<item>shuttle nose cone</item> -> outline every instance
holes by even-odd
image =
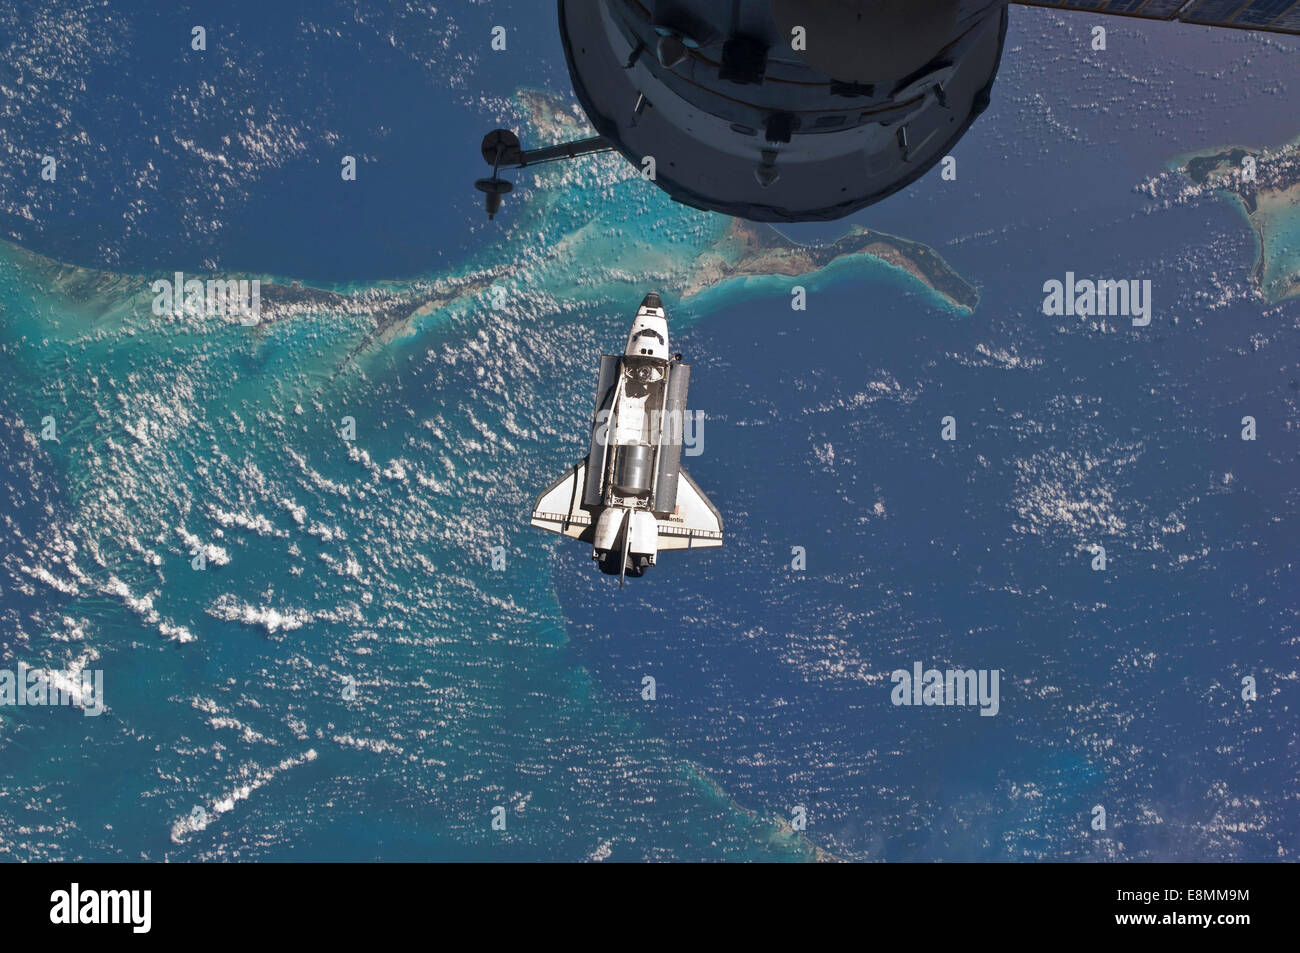
[[[646,295],[641,304],[641,308],[654,308],[661,309],[663,306],[659,294],[652,291]]]

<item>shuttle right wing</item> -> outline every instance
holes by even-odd
[[[683,468],[679,470],[680,479],[677,489],[675,512],[667,518],[658,520],[658,550],[690,549],[721,546],[723,541],[722,519],[717,509]]]

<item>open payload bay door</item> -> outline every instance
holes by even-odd
[[[720,513],[685,470],[680,468],[674,513],[657,521],[659,550],[678,550],[721,546],[723,542],[723,528]]]
[[[1092,13],[1174,21],[1191,24],[1300,35],[1300,0],[1013,0],[1019,4]]]
[[[534,505],[530,523],[534,526],[572,538],[590,541],[593,534],[591,514],[582,508],[587,474],[587,458],[575,464],[562,476],[541,493]]]

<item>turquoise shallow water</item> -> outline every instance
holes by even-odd
[[[1274,297],[1279,296],[1283,288],[1294,287],[1295,276],[1300,275],[1300,209],[1293,205],[1288,212],[1279,212],[1269,216],[1270,229],[1263,283],[1267,293]],[[1286,278],[1291,278],[1292,284],[1287,285]]]
[[[0,244],[0,439],[5,487],[0,662],[102,667],[109,712],[96,720],[73,710],[0,710],[0,857],[149,859],[809,859],[816,845],[855,859],[1293,858],[1295,851],[1295,459],[1295,302],[1268,308],[1249,296],[1251,237],[1228,204],[1157,206],[1133,190],[1177,152],[1228,135],[1269,142],[1285,120],[1251,104],[1249,82],[1224,82],[1154,60],[1139,26],[1105,69],[1080,59],[1073,34],[1038,22],[1009,46],[1042,45],[1043,58],[1010,60],[993,111],[963,145],[960,201],[928,181],[860,220],[929,242],[983,293],[975,315],[962,314],[887,265],[854,258],[809,279],[810,311],[789,311],[789,278],[748,278],[678,300],[694,262],[728,223],[670,203],[619,164],[597,159],[524,177],[495,230],[468,224],[469,190],[392,235],[375,223],[329,262],[358,268],[306,304],[268,294],[275,320],[252,331],[229,321],[156,319],[147,308],[156,261],[141,253],[121,280],[54,271]],[[652,286],[667,296],[675,343],[694,361],[693,403],[708,414],[706,454],[688,465],[729,521],[723,552],[674,561],[619,595],[580,552],[524,525],[533,495],[581,452],[598,355],[623,338],[633,305]],[[1160,278],[1153,332],[1043,320],[1039,287],[1067,270]],[[1007,687],[999,717],[889,707],[885,673],[916,659],[1002,668]],[[452,261],[386,283],[353,277],[387,273],[381,250],[425,227]],[[1108,539],[1116,570],[1101,583],[1084,569],[1087,543]],[[432,293],[451,301],[375,332],[371,315],[405,312]],[[1208,62],[1235,63],[1230,43],[1181,35]],[[810,808],[809,840],[791,837],[778,823],[796,803]],[[260,263],[299,233],[267,227],[253,247]],[[957,413],[962,443],[938,446],[936,420]],[[1236,422],[1248,411],[1261,420],[1261,442],[1243,447]],[[1095,838],[1086,825],[1094,803],[1109,807],[1111,833]],[[1260,679],[1261,705],[1236,704],[1241,674]],[[475,172],[440,153],[441,173],[466,184]],[[454,116],[458,133],[482,125],[477,101]],[[807,575],[788,572],[792,544],[809,549]],[[645,672],[660,679],[655,707],[638,696]],[[1286,64],[1285,50],[1252,48],[1263,66]],[[59,439],[38,439],[47,414]]]
[[[1189,161],[1239,150],[1258,158],[1262,165],[1260,183],[1264,188],[1263,201],[1256,200],[1256,211],[1252,212],[1244,201],[1231,189],[1215,190],[1209,183],[1198,190],[1216,194],[1235,207],[1256,233],[1256,257],[1259,263],[1258,287],[1267,301],[1277,301],[1296,296],[1297,278],[1300,274],[1300,208],[1293,183],[1294,173],[1285,172],[1300,160],[1300,138],[1277,144],[1227,143],[1220,146],[1201,148],[1189,153],[1173,157],[1168,164],[1170,175],[1150,182],[1151,195],[1172,202],[1182,202],[1199,193],[1197,189],[1188,189],[1188,178],[1181,172]],[[1222,184],[1222,179],[1216,175],[1213,184]],[[1281,192],[1276,191],[1279,184],[1285,186]]]
[[[554,371],[566,361],[595,366],[599,329],[625,323],[613,306],[631,282],[621,277],[573,280],[559,260],[505,276],[512,303],[499,313],[479,291],[360,351],[369,323],[335,309],[311,307],[253,330],[236,323],[154,317],[143,277],[82,298],[84,274],[63,278],[10,246],[0,267],[5,309],[6,437],[60,501],[14,528],[5,557],[11,587],[41,606],[31,616],[6,599],[6,660],[103,668],[109,712],[96,720],[64,711],[5,711],[0,721],[9,796],[47,795],[6,816],[3,840],[8,857],[276,858],[804,857],[810,849],[742,810],[591,682],[565,649],[568,638],[546,567],[549,545],[518,518],[553,466],[552,440],[581,434],[590,383]],[[40,442],[38,420],[56,419],[58,441]],[[489,828],[497,804],[508,809],[506,833]],[[491,569],[492,546],[505,546],[506,570]],[[344,416],[356,420],[356,442],[339,437]],[[209,556],[201,572],[189,563],[199,547]],[[420,280],[385,289],[406,295]]]

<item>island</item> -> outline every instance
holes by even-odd
[[[1273,150],[1255,150],[1234,146],[1181,157],[1175,167],[1192,182],[1197,193],[1215,193],[1231,197],[1239,206],[1257,236],[1258,254],[1252,274],[1253,285],[1270,304],[1300,295],[1300,139]],[[1247,174],[1248,158],[1253,159],[1254,175]]]
[[[378,353],[393,340],[417,338],[428,325],[481,309],[522,306],[518,302],[544,300],[552,307],[632,306],[652,287],[665,295],[670,307],[744,278],[786,277],[807,283],[832,265],[859,259],[875,268],[881,263],[900,269],[950,307],[970,313],[979,301],[978,291],[927,245],[857,226],[848,226],[839,238],[822,244],[800,244],[772,227],[679,205],[644,179],[630,162],[605,154],[519,171],[520,184],[495,222],[466,222],[466,232],[488,228],[487,239],[455,270],[404,279],[325,287],[267,275],[186,274],[202,280],[258,280],[260,312],[244,331],[255,337],[281,322],[315,317],[328,319],[348,348],[328,379],[332,380],[367,353]],[[72,302],[81,302],[96,312],[95,302],[130,300],[129,314],[146,325],[212,327],[195,315],[151,316],[151,282],[168,274],[121,275],[59,263],[5,242],[6,254]],[[550,93],[522,89],[512,105],[530,143],[559,143],[592,134],[577,110]],[[834,281],[855,274],[851,267],[837,270]],[[233,315],[220,322],[240,324]]]
[[[852,255],[869,257],[903,270],[960,310],[973,311],[979,300],[978,290],[956,273],[938,253],[922,243],[852,225],[835,242],[808,246],[790,240],[774,227],[678,205],[641,178],[638,168],[619,155],[597,154],[568,164],[576,173],[565,174],[548,171],[537,173],[538,192],[561,193],[563,206],[572,206],[582,180],[603,184],[608,191],[618,185],[617,201],[632,207],[644,225],[671,220],[682,234],[703,236],[689,256],[688,274],[673,290],[683,300],[731,279],[768,276],[806,277]],[[595,134],[577,106],[548,91],[520,88],[513,99],[514,117],[523,129],[526,149],[586,138]],[[607,214],[610,190],[588,204],[594,214]],[[539,202],[543,208],[554,208],[556,203],[536,194],[515,202],[516,207]],[[530,168],[517,173],[524,184],[536,174]]]
[[[680,292],[684,299],[730,279],[754,276],[804,277],[825,269],[834,262],[854,256],[868,256],[905,271],[955,307],[967,312],[973,311],[979,300],[978,290],[959,275],[932,249],[926,245],[858,226],[850,226],[846,234],[828,244],[804,245],[793,242],[771,226],[733,219],[726,235],[715,243],[699,260],[697,269]]]

